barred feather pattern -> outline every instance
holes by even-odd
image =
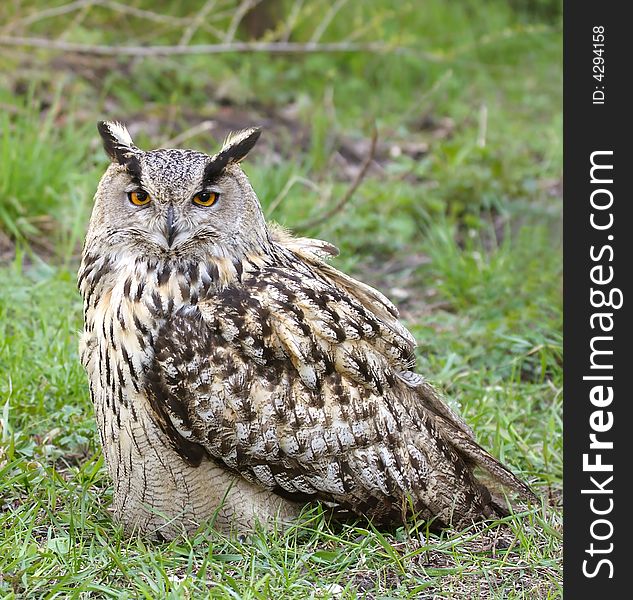
[[[400,522],[413,512],[439,526],[460,525],[505,512],[492,487],[474,474],[478,467],[492,480],[527,499],[534,498],[528,487],[476,443],[469,428],[440,398],[428,382],[414,371],[414,339],[398,320],[397,310],[381,293],[333,268],[323,259],[336,251],[326,242],[292,237],[279,229],[272,229],[268,248],[236,259],[211,257],[206,260],[160,259],[124,254],[103,254],[86,245],[79,277],[85,312],[85,328],[81,345],[81,361],[87,370],[106,462],[115,483],[115,514],[127,525],[168,538],[214,517],[221,526],[249,527],[256,520],[293,517],[304,502],[321,499],[336,510],[361,515],[380,523]]]

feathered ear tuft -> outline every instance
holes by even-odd
[[[226,138],[219,154],[228,156],[231,162],[239,162],[245,158],[258,140],[261,134],[261,128],[251,128],[229,133]]]
[[[135,145],[129,133],[124,125],[118,122],[110,121],[100,121],[97,125],[98,130],[102,138],[104,148],[109,157],[123,166],[127,166],[130,162],[140,151]]]
[[[230,133],[225,140],[220,152],[214,156],[208,164],[205,170],[205,180],[211,180],[219,175],[226,167],[229,163],[238,163],[243,160],[256,143],[261,134],[261,128],[250,128],[239,131]]]

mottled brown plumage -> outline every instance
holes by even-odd
[[[294,237],[264,221],[257,198],[238,163],[255,143],[260,131],[249,130],[235,134],[214,157],[186,150],[139,151],[121,125],[102,122],[100,131],[113,162],[99,184],[78,278],[85,309],[85,329],[81,343],[82,362],[88,375],[106,462],[115,484],[114,515],[127,526],[167,539],[213,518],[222,529],[251,527],[256,520],[291,519],[305,502],[321,499],[334,509],[366,516],[377,523],[400,522],[413,512],[439,526],[462,526],[480,518],[504,514],[494,485],[532,499],[531,490],[475,442],[470,428],[440,399],[427,380],[414,372],[414,339],[398,320],[397,310],[381,293],[331,267],[325,260],[337,250],[323,241]],[[130,194],[138,190],[148,193],[147,205],[134,206]],[[200,206],[199,198],[217,198],[210,206]]]

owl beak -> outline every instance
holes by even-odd
[[[167,238],[168,246],[171,247],[175,236],[174,211],[173,205],[169,204],[167,211],[167,221],[166,225],[167,233]]]

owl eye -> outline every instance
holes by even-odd
[[[135,190],[137,191],[128,192],[128,198],[133,205],[139,206],[143,206],[148,204],[151,200],[151,198],[147,192],[143,190]]]
[[[199,206],[205,207],[209,207],[216,203],[219,198],[219,193],[206,191],[197,193],[193,198],[193,203]]]

